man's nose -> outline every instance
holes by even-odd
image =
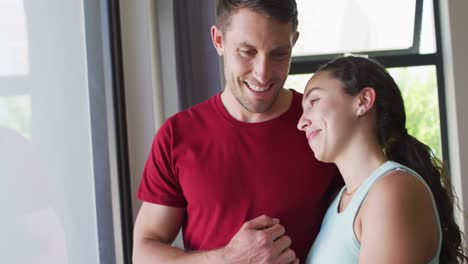
[[[270,80],[272,76],[273,65],[271,65],[270,59],[266,56],[258,56],[254,64],[253,74],[254,76],[260,84],[264,85],[268,85],[268,83]]]

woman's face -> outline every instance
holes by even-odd
[[[298,129],[305,132],[309,145],[313,151],[317,159],[324,162],[335,162],[337,157],[345,150],[349,143],[355,129],[357,117],[356,113],[357,99],[353,96],[346,94],[343,89],[343,83],[339,80],[331,77],[327,71],[315,73],[306,86],[302,103],[303,109],[303,114],[300,119],[298,125]]]

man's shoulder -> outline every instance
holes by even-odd
[[[292,89],[289,89],[293,94],[294,97],[298,97],[298,98],[302,99],[303,94],[300,92],[296,90],[291,88]]]
[[[303,94],[293,89],[289,89],[292,91],[293,97],[293,103],[300,106],[301,110],[302,108],[302,104]]]
[[[293,89],[288,89],[291,91],[292,95],[292,101],[290,106],[290,110],[293,114],[294,112],[294,117],[298,119],[300,117],[296,117],[302,115],[302,100],[303,94]]]
[[[192,119],[198,116],[202,116],[213,113],[216,107],[216,97],[219,95],[215,95],[211,97],[202,102],[196,104],[178,112],[167,119],[167,121],[172,121],[181,120],[186,121],[187,118]]]
[[[180,111],[169,117],[162,125],[160,129],[166,129],[182,131],[185,129],[195,129],[196,125],[199,124],[204,123],[208,120],[214,119],[213,116],[216,115],[216,97],[219,95],[215,95],[202,102],[188,108]]]

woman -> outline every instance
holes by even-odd
[[[433,155],[430,148],[408,134],[405,125],[406,119],[402,97],[398,87],[384,67],[373,60],[352,56],[338,58],[321,67],[308,82],[303,99],[303,114],[298,124],[298,128],[305,132],[309,144],[318,160],[336,163],[346,184],[337,196],[329,208],[322,223],[321,230],[308,255],[307,263],[400,263],[458,263],[467,260],[461,239],[462,235],[454,219],[453,212],[454,196],[446,175],[442,171],[442,165]]]

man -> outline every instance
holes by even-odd
[[[138,198],[144,201],[136,221],[134,235],[134,263],[295,263],[304,259],[318,231],[331,194],[340,183],[336,167],[318,162],[308,147],[305,137],[295,126],[302,113],[301,94],[282,88],[289,71],[292,48],[298,37],[296,4],[294,0],[219,0],[217,11],[217,23],[211,30],[213,43],[219,55],[223,57],[226,85],[223,92],[198,105],[171,117],[161,126],[154,140],[138,193]],[[177,234],[182,226],[185,251],[170,246]]]

